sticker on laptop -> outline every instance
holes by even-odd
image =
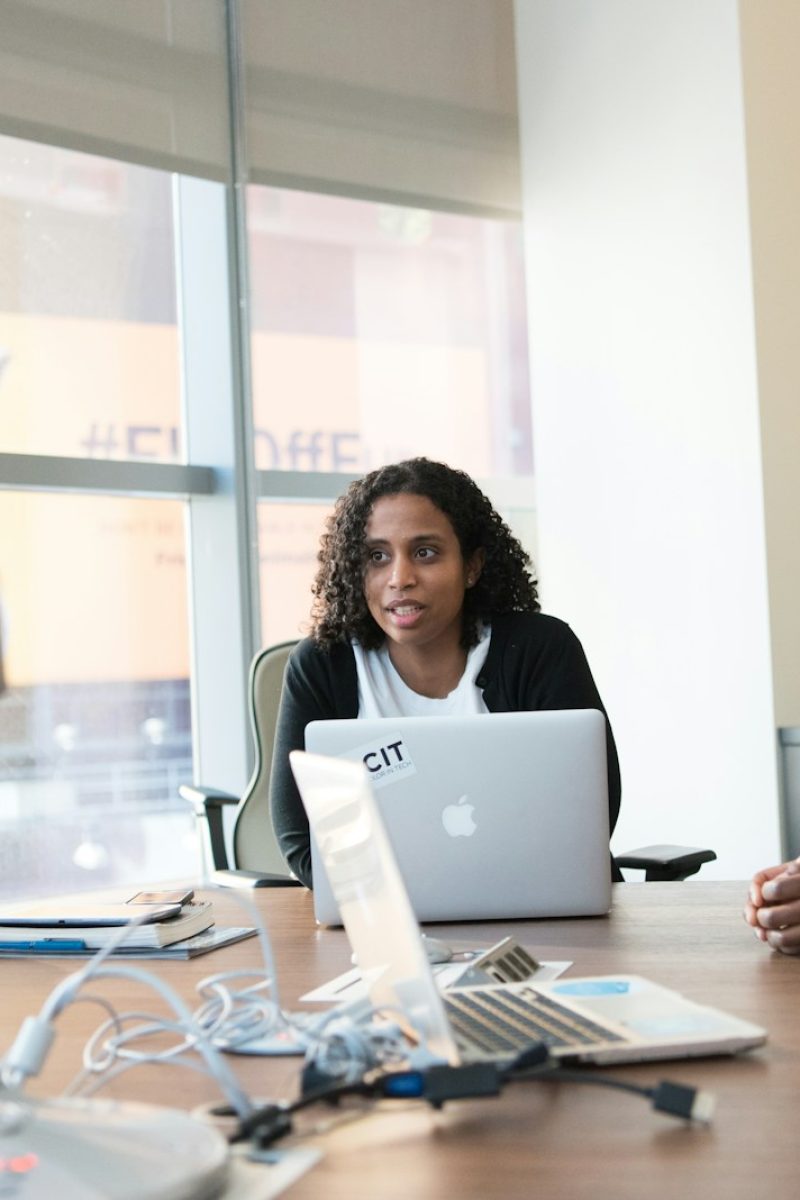
[[[361,759],[367,769],[373,788],[379,788],[399,781],[417,773],[417,769],[402,735],[387,735],[382,738],[349,750],[343,757],[352,760]]]
[[[631,981],[614,979],[588,979],[583,981],[567,982],[553,987],[553,991],[561,995],[580,996],[618,995],[628,993],[631,989]]]

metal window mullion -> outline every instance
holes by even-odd
[[[228,93],[230,167],[231,185],[228,190],[228,260],[231,279],[230,297],[231,333],[233,343],[232,366],[234,381],[234,433],[237,444],[241,588],[247,604],[248,665],[261,643],[261,619],[258,527],[255,472],[254,425],[252,391],[249,265],[246,194],[248,163],[246,139],[244,65],[239,0],[226,0],[225,11]]]
[[[235,273],[231,263],[229,197],[224,185],[205,180],[175,177],[175,197],[182,396],[188,462],[212,465],[218,486],[212,495],[192,495],[187,505],[187,580],[189,589],[194,776],[198,782],[240,794],[248,778],[252,756],[247,708],[247,674],[253,651],[250,573],[252,569],[248,514],[247,471],[241,431],[240,375],[237,365],[237,303]]]
[[[0,488],[20,490],[89,492],[152,497],[183,497],[193,494],[209,495],[215,491],[217,484],[215,471],[208,466],[91,459],[25,454],[0,453]]]
[[[352,474],[333,472],[274,470],[257,470],[255,474],[257,496],[259,500],[314,502],[331,502],[343,493],[347,487],[357,476]]]

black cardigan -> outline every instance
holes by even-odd
[[[298,879],[312,887],[309,824],[289,765],[288,752],[304,748],[305,726],[312,720],[358,717],[358,690],[355,657],[349,644],[338,644],[327,651],[308,638],[297,645],[287,666],[276,733],[270,792],[273,825],[284,857]],[[554,617],[540,613],[497,616],[492,619],[490,644],[485,663],[476,681],[490,712],[593,708],[605,711],[580,642],[567,624]],[[614,829],[619,810],[621,789],[619,764],[611,726],[606,717],[610,830]],[[612,867],[614,878],[622,878]]]

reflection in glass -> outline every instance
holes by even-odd
[[[182,458],[179,400],[179,352],[177,336],[171,178],[168,173],[0,135],[0,452],[59,455],[87,458],[167,460]]]
[[[262,502],[258,506],[258,521],[261,589],[261,639],[264,646],[307,635],[312,600],[311,587],[317,567],[317,554],[325,520],[333,506],[307,503]]]
[[[191,721],[188,676],[187,610],[181,503],[0,491],[0,624],[6,689],[0,695],[0,897],[47,893],[193,875],[199,860],[192,818],[177,794],[178,785],[191,779]]]
[[[404,208],[359,200],[251,186],[248,191],[253,377],[256,460],[261,469],[357,472],[419,453],[444,460],[479,477],[530,475],[532,462],[526,323],[521,227],[518,223]]]

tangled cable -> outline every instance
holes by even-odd
[[[270,939],[255,907],[247,897],[234,893],[234,898],[247,909],[257,929],[264,960],[263,970],[238,970],[211,975],[197,984],[202,1003],[193,1012],[169,985],[148,970],[107,961],[141,917],[125,927],[81,969],[65,978],[46,999],[37,1017],[28,1017],[2,1065],[2,1084],[18,1091],[26,1079],[40,1071],[54,1034],[53,1021],[70,1004],[87,999],[101,1004],[109,1015],[88,1039],[82,1055],[82,1069],[67,1088],[67,1094],[88,1095],[133,1066],[157,1063],[188,1067],[213,1077],[240,1119],[252,1111],[252,1103],[220,1051],[243,1051],[251,1043],[259,1053],[258,1041],[286,1033],[305,1055],[306,1066],[345,1083],[362,1077],[365,1072],[409,1059],[409,1045],[400,1023],[377,1015],[367,1003],[311,1015],[286,1013],[281,1007]],[[173,1012],[171,1017],[141,1011],[119,1012],[104,998],[81,993],[86,982],[109,978],[124,979],[146,985],[157,992]],[[168,1041],[153,1048],[154,1038]]]
[[[203,1001],[188,1023],[138,1011],[118,1012],[114,1010],[89,1038],[83,1052],[83,1069],[67,1090],[72,1094],[89,1094],[133,1065],[159,1063],[204,1068],[187,1056],[203,1044],[219,1050],[239,1050],[279,1033],[288,1033],[305,1056],[306,1065],[345,1082],[361,1077],[366,1072],[408,1059],[409,1045],[399,1023],[376,1017],[370,1008],[347,1016],[336,1010],[312,1015],[284,1013],[268,993],[271,983],[267,976],[253,971],[237,971],[208,977],[198,985]],[[165,1047],[140,1049],[140,1045],[166,1033],[176,1039]],[[256,976],[255,981],[237,991],[230,988],[231,980]]]

